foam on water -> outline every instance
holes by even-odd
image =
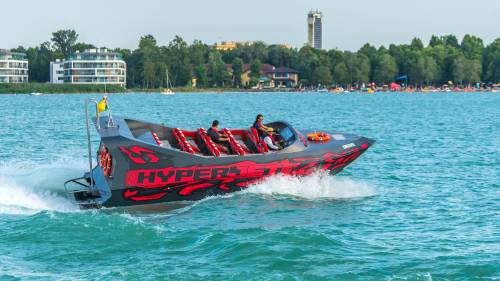
[[[345,177],[334,177],[325,173],[316,173],[306,177],[278,176],[272,177],[261,183],[249,187],[246,192],[258,194],[277,196],[290,196],[308,199],[343,199],[365,197],[376,195],[375,188],[365,182],[355,180]]]
[[[59,159],[51,163],[41,164],[23,162],[2,164],[0,167],[0,214],[10,214],[29,215],[37,213],[41,211],[53,211],[66,212],[75,211],[78,209],[69,201],[65,198],[63,183],[68,179],[80,176],[84,170],[84,162],[72,159]]]

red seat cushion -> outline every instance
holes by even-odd
[[[243,147],[238,143],[229,129],[226,128],[222,131],[228,136],[232,149],[239,155],[245,155],[245,151]]]
[[[259,152],[263,153],[268,151],[268,148],[266,143],[260,138],[256,128],[255,127],[251,127],[251,133],[254,139],[254,141],[259,151]]]
[[[198,128],[198,130],[197,131],[202,141],[203,141],[207,148],[210,154],[214,156],[219,157],[221,154],[220,150],[208,135],[205,129],[203,128]]]
[[[178,142],[181,149],[186,152],[193,154],[195,153],[195,149],[193,147],[187,140],[187,139],[183,133],[179,128],[175,128],[173,131],[173,134],[176,139]]]

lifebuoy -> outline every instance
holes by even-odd
[[[308,139],[308,140],[313,141],[322,142],[326,142],[330,140],[331,139],[330,135],[324,132],[316,132],[307,135]]]
[[[108,151],[108,149],[104,146],[103,146],[100,151],[99,154],[100,160],[99,158],[99,163],[102,169],[104,176],[108,177],[109,176],[111,175],[112,161],[111,156]]]

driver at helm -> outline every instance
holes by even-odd
[[[282,149],[280,146],[276,145],[271,137],[274,133],[275,133],[273,128],[271,127],[265,126],[263,123],[264,118],[262,114],[258,114],[254,123],[253,122],[253,127],[257,130],[259,137],[264,140],[264,141],[270,149],[274,150],[278,150]]]

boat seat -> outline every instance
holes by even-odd
[[[205,145],[208,151],[208,155],[209,154],[213,156],[218,157],[221,155],[221,151],[208,135],[205,129],[203,128],[198,128],[197,131],[200,138]]]
[[[162,141],[158,136],[157,133],[151,131],[151,136],[152,134],[153,138],[158,145],[158,146],[168,148],[172,148],[172,147],[169,141],[167,140]]]
[[[232,133],[229,129],[225,128],[223,129],[223,133],[227,135],[229,139],[230,144],[233,151],[237,153],[239,155],[245,155],[246,153],[245,149],[242,146],[239,142],[237,142]]]
[[[230,131],[233,136],[235,140],[243,149],[246,155],[247,154],[251,154],[255,153],[254,149],[251,149],[251,147],[255,147],[255,144],[250,140],[248,135],[249,131],[245,129],[232,129]],[[254,145],[252,146],[248,147],[248,142],[252,143]],[[238,137],[240,138],[238,140],[237,136]]]
[[[191,143],[189,143],[183,132],[178,128],[174,128],[173,130],[173,134],[176,139],[178,142],[181,149],[182,150],[189,153],[194,154],[197,150],[193,147]]]
[[[152,135],[156,143],[160,146],[162,146],[162,143],[158,136],[155,132],[151,132]]]
[[[264,153],[269,151],[267,144],[260,138],[256,128],[252,127],[250,129],[250,133],[251,139],[255,144],[257,147],[260,153]]]

